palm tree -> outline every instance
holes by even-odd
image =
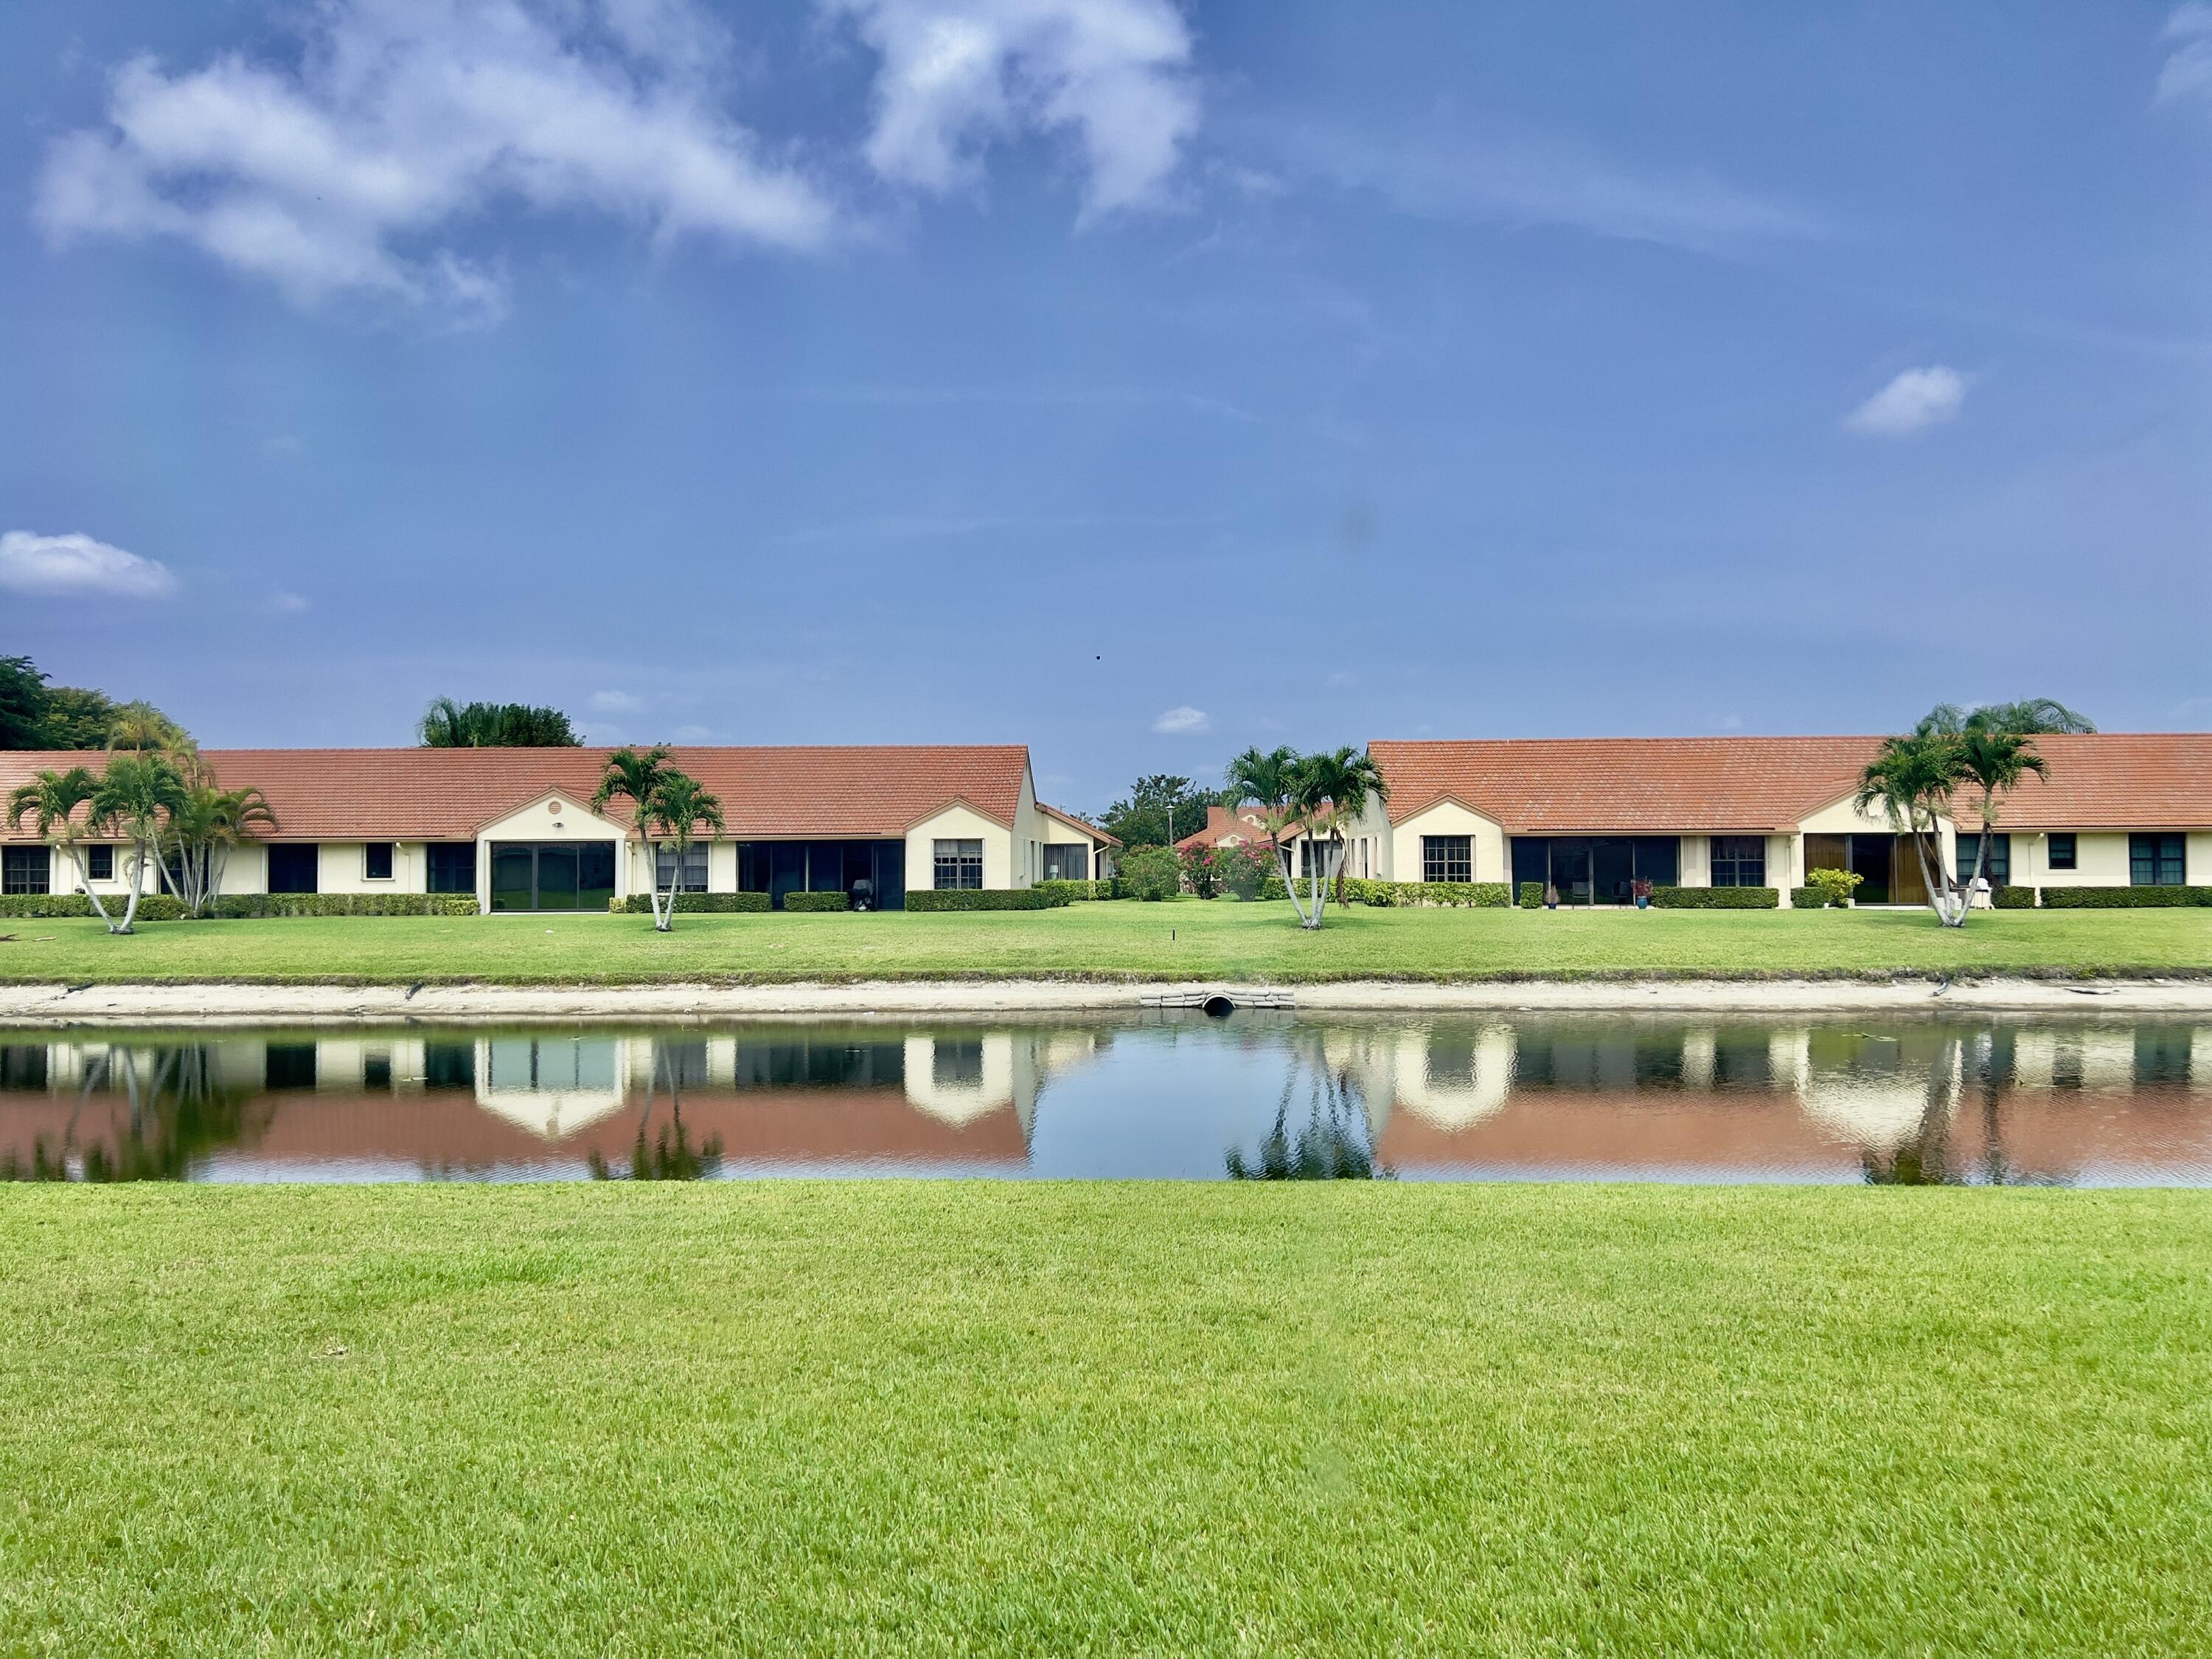
[[[1282,845],[1282,835],[1290,820],[1302,762],[1296,750],[1285,745],[1264,753],[1254,746],[1236,757],[1227,768],[1225,781],[1240,802],[1249,800],[1259,806],[1270,838],[1270,851],[1276,860],[1302,924],[1305,925],[1306,910],[1297,897],[1287,851]]]
[[[279,823],[264,793],[255,787],[226,790],[217,787],[210,770],[196,759],[180,772],[184,786],[181,804],[172,815],[171,831],[178,851],[173,876],[166,863],[162,870],[175,895],[193,916],[204,915],[220,895],[229,851],[251,833],[275,831]]]
[[[591,800],[592,810],[601,813],[616,799],[627,799],[635,811],[641,815],[667,768],[670,750],[665,745],[655,745],[643,752],[626,744],[609,755],[603,777]]]
[[[118,752],[111,759],[88,806],[88,828],[95,833],[118,834],[131,843],[133,881],[122,922],[108,924],[111,933],[129,934],[135,931],[135,917],[143,894],[147,870],[162,867],[162,831],[184,806],[184,786],[172,761],[160,753]]]
[[[579,747],[580,741],[564,712],[547,706],[480,702],[462,704],[451,697],[434,698],[417,726],[417,734],[423,747]]]
[[[1979,710],[1955,740],[1960,781],[1978,789],[1980,827],[1974,873],[1965,884],[1969,896],[1986,877],[1989,853],[1997,814],[1996,797],[2011,792],[2030,774],[2047,781],[2050,767],[2027,735],[1981,718]]]
[[[1369,754],[1346,746],[1328,753],[1308,757],[1299,766],[1296,797],[1310,838],[1325,830],[1329,845],[1339,849],[1334,897],[1343,903],[1343,828],[1363,816],[1370,799],[1388,802],[1389,786]],[[1318,925],[1319,902],[1316,896],[1315,925]]]
[[[672,768],[662,769],[640,811],[640,827],[649,831],[657,825],[659,838],[647,841],[653,861],[653,908],[656,931],[672,931],[684,856],[695,841],[695,830],[703,825],[714,837],[724,834],[726,829],[718,799],[687,774]],[[664,845],[672,852],[671,882],[664,907],[659,876],[659,854]]]
[[[2020,735],[2093,733],[2098,731],[2094,720],[2052,698],[2029,698],[2005,703],[1979,705],[1967,709],[1954,704],[1939,705],[1922,724],[1923,727],[1954,733],[1961,732],[1972,723],[1978,722]]]
[[[1931,905],[1943,926],[1954,927],[1965,925],[1966,895],[1955,890],[1944,870],[1937,824],[1963,775],[1959,741],[1954,737],[1927,727],[1908,736],[1886,738],[1875,759],[1863,769],[1853,801],[1861,813],[1878,803],[1895,831],[1910,836],[1918,858]]]
[[[33,830],[40,840],[56,845],[77,874],[77,884],[104,924],[110,921],[98,893],[94,890],[79,841],[89,826],[76,823],[78,809],[88,806],[99,793],[100,782],[88,768],[77,765],[63,773],[44,769],[8,796],[8,822],[11,830],[19,830],[25,817],[33,817]]]

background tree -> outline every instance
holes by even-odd
[[[47,676],[27,656],[0,657],[0,749],[94,750],[108,747],[118,716],[124,708],[99,690],[47,684]],[[133,706],[160,714],[143,703]]]
[[[432,701],[416,727],[422,747],[570,747],[581,745],[565,712],[546,706],[479,702],[463,704],[443,696]]]
[[[2052,698],[2029,698],[2009,702],[1978,705],[1966,708],[1953,704],[1938,705],[1921,724],[1924,727],[1954,734],[1963,732],[1972,723],[2024,736],[2050,733],[2094,733],[2098,729],[2092,720]]]
[[[1138,779],[1127,797],[1115,803],[1097,821],[1131,850],[1141,846],[1172,846],[1175,840],[1204,827],[1206,807],[1221,800],[1218,793],[1200,789],[1188,778],[1170,775],[1155,775]]]
[[[99,781],[88,769],[79,765],[60,772],[46,768],[10,793],[7,804],[9,830],[19,831],[26,817],[33,819],[33,834],[59,850],[76,875],[77,884],[104,924],[113,926],[98,893],[93,888],[82,854],[82,838],[88,825],[76,820],[79,808],[88,808],[99,793]]]
[[[161,870],[164,832],[172,817],[183,805],[184,786],[172,762],[164,754],[125,752],[112,757],[88,807],[91,834],[118,836],[130,844],[132,882],[123,920],[108,924],[111,933],[132,933],[149,869]]]
[[[702,826],[718,837],[726,830],[719,799],[686,773],[664,766],[653,781],[640,814],[641,829],[659,836],[647,841],[653,872],[652,902],[656,931],[672,931],[684,857]],[[671,878],[664,907],[659,876],[659,853],[665,848],[672,853]]]
[[[46,747],[41,739],[48,694],[43,674],[27,656],[0,657],[0,749],[25,750]]]

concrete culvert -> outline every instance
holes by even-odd
[[[1224,1018],[1233,1012],[1236,1004],[1227,994],[1217,993],[1207,996],[1201,1006],[1204,1012],[1210,1018]]]

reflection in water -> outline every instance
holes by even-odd
[[[27,1179],[707,1178],[732,1175],[904,1173],[1261,1179],[1397,1177],[2212,1185],[2212,1024],[1825,1020],[1666,1020],[1622,1016],[1317,1018],[1255,1011],[1218,1022],[1148,1010],[1114,1018],[1026,1024],[848,1023],[480,1032],[406,1029],[141,1034],[0,1032],[0,1178]]]
[[[1226,1173],[1231,1180],[1310,1181],[1376,1178],[1377,1172],[1370,1139],[1369,1121],[1349,1068],[1332,1066],[1317,1033],[1293,1033],[1285,1044],[1287,1064],[1273,1124],[1261,1140],[1256,1163],[1248,1163],[1240,1146],[1231,1146],[1224,1157]],[[1307,1117],[1292,1139],[1288,1131],[1289,1115],[1302,1079],[1306,1084]]]

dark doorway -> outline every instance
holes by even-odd
[[[616,846],[608,841],[568,843],[494,843],[492,849],[491,908],[495,911],[605,911],[615,894]]]
[[[1849,870],[1863,878],[1852,895],[1855,903],[1884,904],[1890,902],[1893,887],[1892,879],[1897,836],[1883,835],[1854,835],[1847,837]]]
[[[1632,883],[1640,878],[1658,886],[1674,886],[1680,879],[1680,839],[1674,836],[1614,837],[1514,837],[1510,849],[1515,884],[1531,881],[1556,887],[1562,905],[1628,904],[1633,902]]]
[[[890,840],[842,840],[805,842],[748,842],[738,843],[738,891],[769,893],[772,908],[781,909],[788,893],[844,891],[855,908],[899,909],[904,905],[904,842]]]

